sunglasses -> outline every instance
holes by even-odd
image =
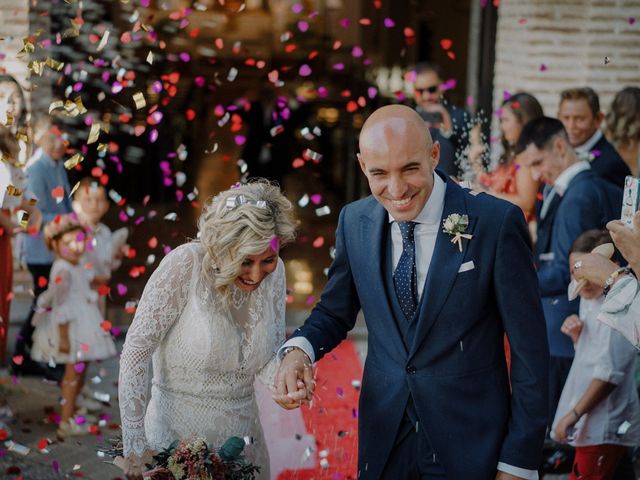
[[[433,94],[439,91],[440,87],[439,85],[435,85],[430,87],[420,88],[416,87],[414,88],[415,92],[421,95],[426,91],[427,92],[431,94]]]

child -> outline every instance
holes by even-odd
[[[111,273],[120,266],[122,257],[126,247],[127,229],[123,228],[113,232],[105,225],[101,221],[109,208],[106,189],[93,178],[85,177],[80,182],[74,195],[73,208],[77,214],[80,222],[93,239],[87,246],[87,250],[85,254],[85,263],[92,266],[90,270],[94,286],[108,283],[111,277]],[[103,315],[106,313],[103,308]]]
[[[567,318],[561,328],[562,332],[571,337],[575,346],[575,356],[560,399],[552,429],[556,441],[569,442],[577,448],[570,479],[586,478],[593,479],[611,479],[628,446],[636,446],[640,440],[640,429],[637,421],[640,416],[640,406],[634,383],[635,349],[621,334],[596,319],[604,299],[603,288],[588,282],[580,292],[579,317],[574,315]],[[573,244],[569,257],[573,275],[574,268],[579,267],[580,258],[597,246],[612,242],[608,231],[590,230],[582,234]]]
[[[85,250],[85,232],[75,214],[63,214],[58,216],[44,227],[44,239],[47,247],[55,253],[56,257],[52,267],[47,294],[40,297],[39,306],[50,303],[50,307],[45,313],[39,312],[34,316],[34,344],[31,354],[34,361],[66,364],[61,389],[63,398],[61,420],[57,433],[61,437],[86,434],[86,430],[75,422],[76,398],[83,384],[88,361],[104,359],[116,355],[115,345],[108,332],[101,327],[102,317],[97,306],[97,293],[91,289],[81,258]]]

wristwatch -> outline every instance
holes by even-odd
[[[628,267],[622,267],[617,269],[606,279],[603,291],[603,293],[606,297],[617,278],[621,275],[626,275],[631,272],[631,268],[627,266]]]
[[[303,349],[297,346],[288,346],[282,350],[281,358],[283,358],[288,354],[294,350],[299,350],[306,355],[309,360],[311,359],[309,357]]]

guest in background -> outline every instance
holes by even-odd
[[[636,419],[640,417],[640,404],[635,387],[634,371],[637,353],[631,344],[618,332],[597,320],[605,298],[603,286],[587,282],[580,292],[580,303],[579,314],[568,317],[563,324],[562,331],[571,338],[575,346],[575,357],[560,399],[553,426],[555,441],[570,443],[576,447],[572,478],[613,479],[616,468],[624,456],[628,447],[635,447],[640,441],[640,427]],[[609,233],[605,230],[591,230],[582,234],[573,244],[570,256],[571,272],[579,271],[582,265],[582,258],[598,246],[612,241]]]
[[[437,141],[445,148],[441,148],[441,157],[438,167],[454,178],[460,178],[459,162],[465,154],[465,150],[469,144],[469,132],[471,120],[467,111],[463,108],[459,108],[447,103],[443,96],[444,92],[444,78],[442,68],[438,64],[431,62],[420,62],[414,68],[415,75],[414,84],[414,96],[416,104],[416,110],[428,125],[433,141]],[[449,154],[452,150],[453,157]]]
[[[470,163],[476,173],[477,181],[473,188],[484,190],[497,197],[511,202],[520,207],[529,220],[533,216],[539,183],[533,178],[529,169],[518,162],[515,149],[523,127],[530,121],[543,116],[543,109],[535,97],[525,92],[519,92],[503,102],[499,111],[501,136],[500,140],[502,151],[496,167],[488,173],[483,170],[482,158],[487,148],[482,144],[474,144],[473,139],[469,155]]]
[[[553,420],[557,404],[574,356],[573,344],[560,330],[566,317],[578,313],[578,302],[568,302],[567,289],[570,282],[569,255],[571,247],[576,239],[587,230],[604,228],[605,224],[619,215],[622,198],[622,189],[596,174],[588,161],[580,159],[570,143],[567,133],[559,120],[547,117],[542,117],[528,123],[522,130],[518,144],[522,163],[530,169],[534,179],[551,186],[559,199],[557,207],[548,214],[549,229],[542,236],[539,232],[535,260],[538,265],[538,279],[547,328],[550,351],[549,423]]]
[[[58,215],[71,212],[70,188],[66,170],[63,161],[66,150],[66,139],[60,124],[48,118],[43,118],[37,123],[35,131],[35,140],[38,148],[29,162],[30,166],[27,169],[27,187],[36,196],[45,224],[51,221]],[[23,241],[24,259],[33,278],[35,296],[33,306],[35,306],[38,297],[46,288],[54,256],[47,248],[43,240],[41,231],[24,235]],[[13,363],[12,367],[15,374],[25,374],[48,375],[52,373],[44,366],[34,364],[30,359],[31,338],[33,331],[32,323],[33,307],[18,335],[13,356],[22,359],[22,364]],[[59,370],[58,376],[63,372]],[[58,379],[54,373],[53,378]]]
[[[15,78],[6,74],[0,74],[0,123],[9,129],[16,139],[18,143],[19,149],[18,155],[16,159],[20,164],[24,164],[31,153],[31,139],[29,138],[28,117],[27,106],[22,88]]]
[[[561,94],[558,113],[558,117],[565,127],[571,145],[582,158],[590,161],[592,170],[597,174],[622,188],[626,176],[631,174],[629,168],[616,150],[606,138],[600,128],[604,115],[600,110],[600,104],[598,96],[594,90],[588,87],[564,90]]]
[[[636,87],[627,87],[616,94],[612,103],[611,108],[606,117],[606,132],[607,136],[629,168],[633,176],[638,177],[640,174],[640,88]]]

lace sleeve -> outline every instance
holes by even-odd
[[[275,338],[273,356],[269,362],[258,372],[258,379],[267,386],[272,386],[275,382],[275,377],[280,361],[277,352],[279,348],[285,341],[285,318],[286,296],[286,278],[284,265],[283,261],[279,258],[277,268],[274,274],[273,282],[271,288],[271,300],[274,306],[275,319],[272,328],[275,328]]]
[[[178,248],[166,256],[152,275],[144,289],[133,321],[128,331],[121,355],[118,392],[120,405],[124,455],[134,454],[138,456],[142,455],[147,446],[144,428],[144,417],[147,405],[147,397],[151,356],[163,339],[166,333],[177,319],[185,306],[189,293],[195,254],[190,244]]]

